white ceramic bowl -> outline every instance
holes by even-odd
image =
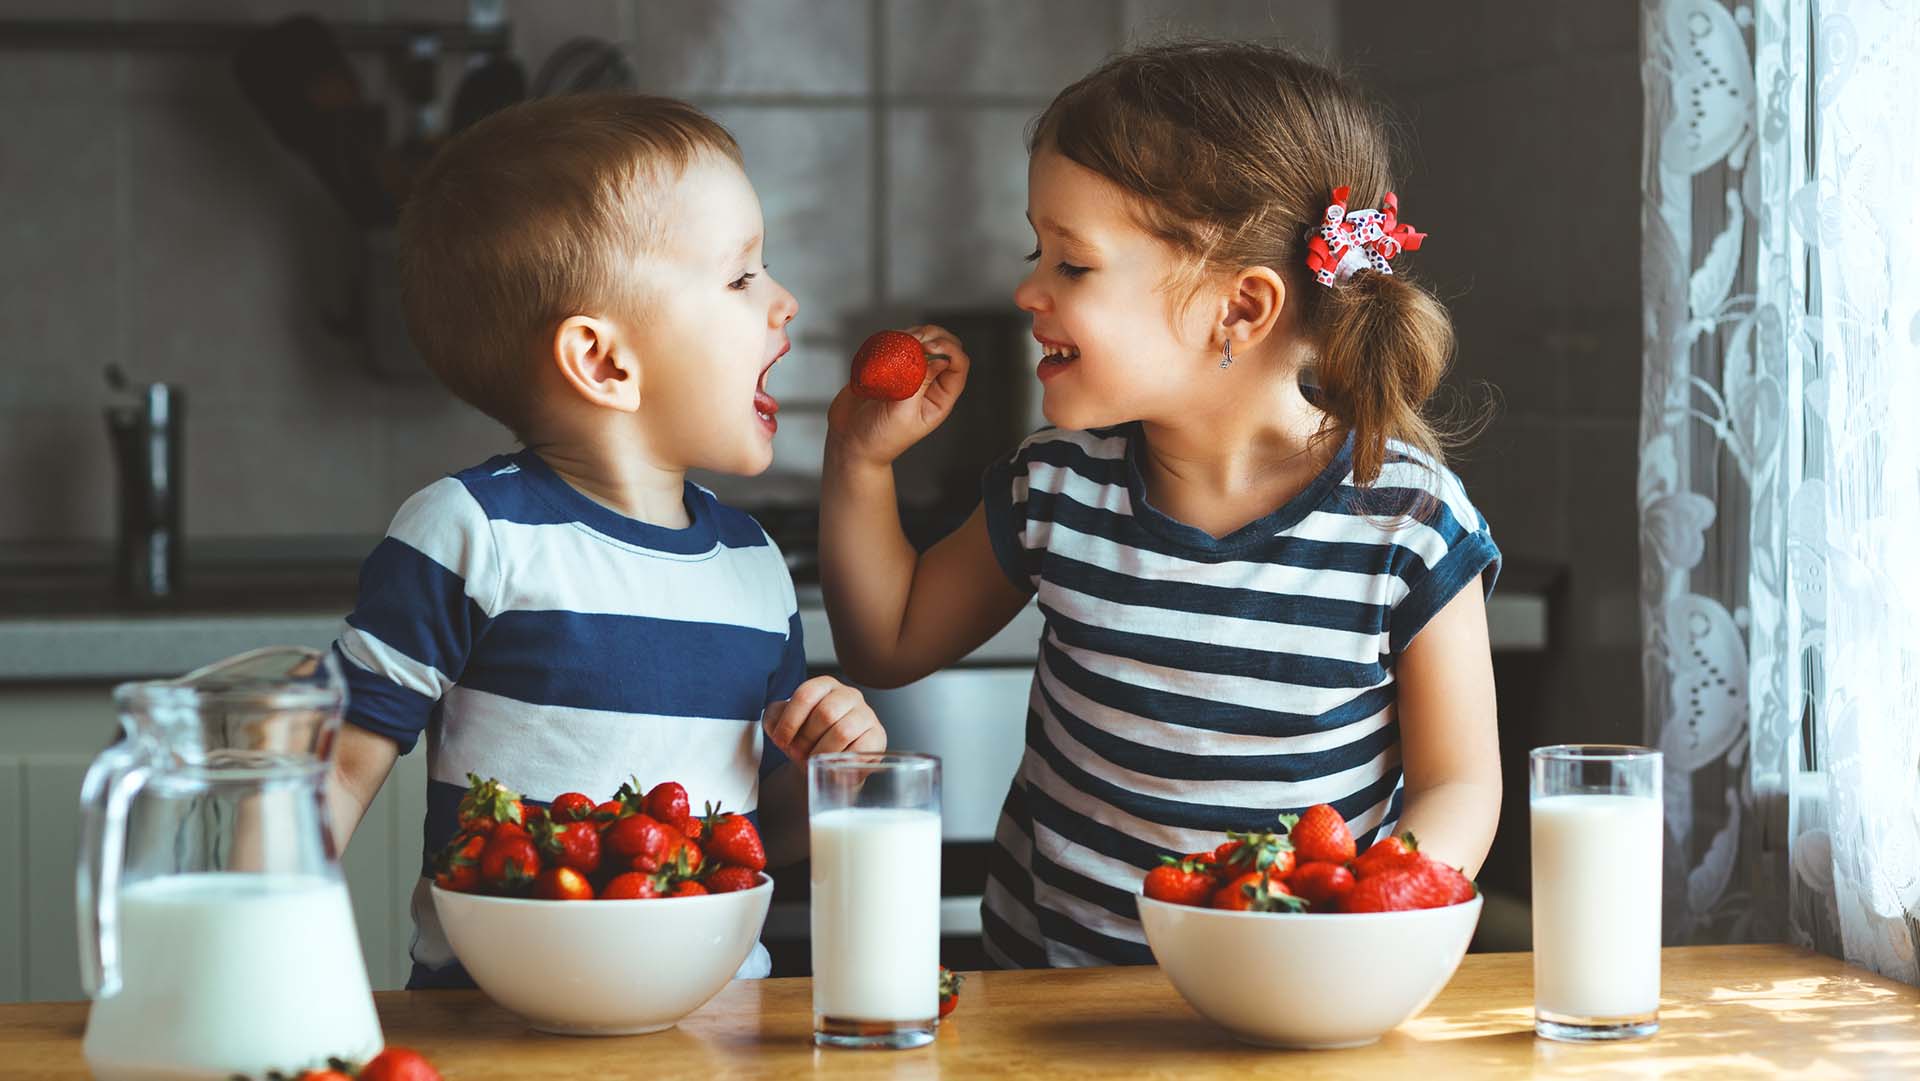
[[[757,888],[695,897],[632,900],[555,901],[493,897],[432,889],[437,915],[453,951],[479,987],[493,999],[543,1031],[580,1035],[636,1034],[667,1029],[711,999],[731,979],[757,943],[772,897],[772,878],[763,874]]]
[[[1443,908],[1387,913],[1339,914],[1234,912],[1172,904],[1139,897],[1141,923],[1155,958],[1176,989],[1195,1010],[1245,1042],[1272,1047],[1319,1049],[1357,1046],[1372,1042],[1423,1009],[1449,981],[1469,944],[1482,907],[1482,898]]]

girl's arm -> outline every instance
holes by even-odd
[[[948,360],[931,362],[932,378],[917,396],[901,402],[867,401],[844,389],[830,408],[827,447],[823,468],[820,535],[822,584],[838,661],[853,681],[882,688],[906,684],[959,659],[1012,619],[1029,599],[1004,576],[992,552],[981,507],[956,531],[922,554],[915,551],[900,526],[892,462],[946,418],[964,386],[968,363],[958,341],[938,327],[912,329],[930,353],[946,353]]]
[[[1502,795],[1495,697],[1483,594],[1476,579],[1460,591],[1410,643],[1397,662],[1398,711],[1406,784],[1406,803],[1398,829],[1415,834],[1421,851],[1474,877],[1486,857],[1498,823]]]

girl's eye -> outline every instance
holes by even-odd
[[[748,286],[752,280],[756,278],[758,274],[754,272],[747,272],[740,276],[740,277],[729,283],[728,288],[737,291],[744,291]]]
[[[1090,268],[1074,265],[1063,261],[1056,264],[1057,271],[1069,280],[1075,280],[1087,273]]]
[[[1024,257],[1025,261],[1030,262],[1036,262],[1039,258],[1041,253],[1040,248],[1036,246],[1033,251]]]

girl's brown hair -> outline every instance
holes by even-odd
[[[1335,186],[1351,186],[1350,208],[1375,207],[1391,186],[1386,128],[1380,113],[1352,83],[1326,68],[1280,49],[1239,43],[1187,42],[1142,48],[1116,57],[1060,93],[1036,122],[1029,149],[1052,149],[1134,195],[1143,226],[1188,259],[1199,274],[1267,266],[1281,275],[1298,310],[1298,327],[1315,349],[1314,374],[1329,422],[1354,433],[1353,470],[1357,484],[1370,486],[1380,474],[1390,438],[1422,451],[1436,466],[1444,460],[1442,436],[1424,410],[1452,358],[1454,338],[1447,311],[1429,292],[1402,276],[1363,272],[1327,288],[1317,283],[1305,265],[1306,230],[1320,223]]]

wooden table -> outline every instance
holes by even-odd
[[[1282,1052],[1242,1046],[1194,1014],[1154,967],[973,974],[967,981],[960,1006],[931,1048],[901,1052],[820,1051],[810,1046],[809,982],[803,979],[736,982],[672,1031],[634,1038],[568,1038],[537,1034],[475,992],[382,993],[376,997],[388,1041],[426,1051],[450,1081],[484,1078],[784,1078],[805,1074],[857,1078],[980,1077],[1339,1078],[1415,1076],[1425,1081],[1449,1077],[1920,1077],[1920,991],[1822,956],[1782,946],[1671,948],[1664,953],[1662,1031],[1650,1041],[1575,1047],[1532,1036],[1530,954],[1469,954],[1443,994],[1422,1014],[1369,1047],[1342,1051]],[[87,1077],[80,1050],[85,1003],[0,1005],[0,1077],[61,1079]]]

